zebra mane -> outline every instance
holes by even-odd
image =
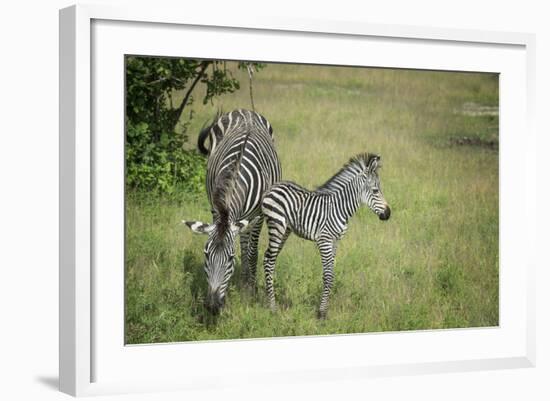
[[[349,182],[360,174],[366,172],[374,161],[379,161],[379,155],[372,153],[362,153],[352,157],[338,172],[317,189],[319,190],[332,189],[334,184],[338,183]],[[380,164],[376,167],[379,168]]]
[[[234,159],[232,168],[224,171],[216,180],[212,202],[214,207],[218,213],[220,218],[218,225],[218,231],[219,235],[224,235],[230,227],[229,214],[231,199],[231,197],[235,190],[237,178],[244,153],[251,132],[247,132],[237,157]]]
[[[233,171],[226,171],[216,179],[216,184],[212,199],[213,207],[217,211],[219,218],[217,229],[218,234],[222,236],[226,233],[230,226],[229,217],[229,205],[228,198],[231,188],[234,184],[234,177],[235,175]]]
[[[381,157],[377,154],[371,153],[361,153],[351,158],[344,168],[351,164],[357,164],[364,171],[368,169],[371,165],[372,162],[376,160],[378,163],[377,168],[381,167],[381,165],[379,161]]]

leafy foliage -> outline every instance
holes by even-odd
[[[173,193],[176,187],[188,192],[199,192],[203,186],[205,170],[205,160],[201,155],[194,151],[185,150],[182,146],[185,139],[184,135],[173,132],[162,132],[158,141],[153,141],[154,135],[148,123],[142,122],[135,124],[128,122],[127,127],[127,139],[126,156],[127,164],[126,171],[127,185],[135,189],[148,191],[152,190],[164,193]]]
[[[164,193],[171,193],[178,189],[188,192],[199,192],[203,185],[205,170],[205,159],[196,152],[184,149],[184,144],[188,141],[187,128],[193,116],[193,112],[183,113],[193,104],[197,86],[204,85],[205,89],[202,101],[205,104],[226,93],[232,93],[240,88],[240,84],[223,61],[133,56],[127,56],[126,61],[126,183],[129,188]],[[264,66],[256,63],[240,62],[238,68],[253,68],[257,71]]]

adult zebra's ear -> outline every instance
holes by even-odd
[[[248,229],[253,226],[260,220],[260,216],[258,216],[253,219],[249,221],[249,220],[244,219],[232,224],[232,230],[237,233],[241,233],[247,231],[247,228]]]
[[[183,223],[189,227],[194,233],[203,234],[208,234],[214,229],[215,225],[213,224],[204,223],[199,221],[188,221],[182,220],[182,224]]]

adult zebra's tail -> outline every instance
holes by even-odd
[[[205,142],[208,136],[209,136],[210,126],[208,126],[201,129],[198,139],[198,143],[197,144],[199,152],[205,156],[207,156],[209,151],[205,146]]]
[[[212,143],[213,139],[210,135],[214,135],[220,139],[224,132],[220,132],[220,128],[217,125],[218,121],[223,114],[222,110],[218,108],[218,110],[211,122],[207,126],[207,122],[204,123],[199,134],[197,146],[200,153],[206,156],[210,153],[212,147]],[[206,139],[210,137],[210,149],[205,146]]]

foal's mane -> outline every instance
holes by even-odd
[[[374,160],[379,160],[379,155],[372,153],[361,153],[354,156],[334,175],[322,185],[316,189],[319,190],[323,190],[332,189],[335,183],[347,183],[366,171]]]

